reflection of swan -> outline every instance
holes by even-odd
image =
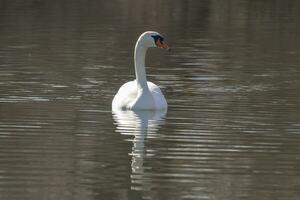
[[[149,47],[157,47],[167,49],[169,49],[168,45],[164,41],[163,37],[159,33],[151,31],[147,31],[140,36],[136,43],[134,56],[136,80],[128,82],[121,86],[119,90],[115,96],[112,103],[112,109],[115,110],[121,109],[122,110],[152,110],[167,109],[167,103],[164,96],[161,91],[160,88],[151,82],[147,82],[146,76],[145,65],[145,58],[146,52]]]
[[[145,155],[145,149],[144,142],[145,138],[155,137],[155,135],[160,125],[164,124],[164,120],[163,118],[166,114],[166,110],[157,110],[155,111],[113,111],[113,117],[117,124],[117,132],[128,135],[134,135],[132,153],[131,152],[132,157],[132,161],[131,165],[133,174],[142,174],[144,170],[143,167],[143,163]]]

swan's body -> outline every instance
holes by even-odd
[[[136,81],[131,81],[126,83],[122,85],[118,92],[115,96],[112,103],[112,109],[115,110],[121,109],[122,110],[157,110],[166,109],[167,107],[167,103],[164,96],[161,91],[159,87],[151,82],[147,82],[147,88],[140,89],[139,90],[137,81],[135,80]]]
[[[151,32],[149,31],[142,34],[139,38],[136,44],[134,57],[135,61],[135,70],[136,80],[128,82],[121,86],[119,90],[115,96],[112,103],[112,110],[160,110],[167,109],[167,104],[166,100],[159,87],[152,82],[148,82],[146,78],[145,63],[145,56],[148,48],[157,46],[161,48],[168,48],[168,46],[163,42],[163,38],[156,32]]]

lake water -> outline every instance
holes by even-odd
[[[223,200],[283,200],[298,200],[300,195],[300,3],[296,0],[283,1],[209,0],[113,0],[107,1],[59,0],[0,0],[0,198],[18,200],[62,199],[109,200],[192,200],[196,199]],[[149,50],[147,56],[147,67],[148,79],[160,86],[169,104],[168,112],[111,112],[111,101],[121,84],[134,79],[133,51],[136,40],[140,34],[147,30],[154,30],[163,34],[174,51],[169,52],[158,49]]]

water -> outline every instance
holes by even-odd
[[[257,1],[235,0],[220,1],[140,0],[84,1],[0,0],[0,199],[42,199],[111,199],[126,200],[153,199],[157,200],[224,199],[268,200],[281,199],[298,200],[300,195],[300,92],[300,55],[299,2],[295,0],[285,1]],[[147,55],[147,67],[148,79],[159,85],[167,98],[169,109],[167,113],[153,112],[127,112],[111,113],[111,101],[118,88],[127,81],[134,79],[133,50],[136,39],[144,30],[155,30],[162,33],[173,49],[171,53],[156,49],[150,50]]]

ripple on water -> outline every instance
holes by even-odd
[[[158,6],[157,2],[142,0],[138,1],[104,1],[9,1],[1,2],[0,41],[0,199],[81,199],[130,200],[151,199],[159,200],[208,199],[250,200],[255,199],[278,199],[299,200],[299,189],[300,166],[299,67],[299,16],[298,1],[258,1],[237,0],[228,2],[224,1],[166,1]],[[133,49],[135,40],[141,31],[156,26],[169,41],[174,50],[168,53],[152,48],[147,54],[147,78],[160,86],[167,99],[169,106],[167,113],[145,112],[127,112],[111,113],[111,101],[120,86],[127,81],[134,79]]]

